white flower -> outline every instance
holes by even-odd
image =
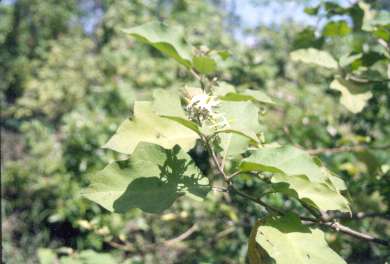
[[[219,105],[219,101],[217,100],[215,96],[211,96],[205,93],[201,93],[203,94],[199,94],[192,97],[188,105],[187,106],[187,110],[191,113],[197,113],[201,115],[203,117],[207,119],[207,117],[214,117],[216,113],[214,112],[215,108]]]

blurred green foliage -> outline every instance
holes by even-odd
[[[267,141],[277,141],[302,146],[307,149],[330,148],[355,145],[374,146],[357,152],[322,153],[321,157],[333,171],[341,175],[347,184],[353,212],[379,213],[385,217],[343,220],[346,225],[382,237],[390,236],[389,214],[390,194],[390,155],[388,147],[390,143],[390,82],[373,82],[368,89],[374,94],[361,113],[352,114],[339,101],[339,93],[329,88],[334,75],[330,70],[290,61],[289,54],[292,50],[312,47],[328,51],[337,59],[361,54],[344,67],[345,72],[366,79],[389,79],[389,54],[378,39],[384,39],[389,46],[389,27],[369,24],[363,31],[364,7],[355,4],[348,8],[329,1],[306,11],[322,21],[315,27],[298,25],[286,21],[279,26],[261,26],[247,31],[255,41],[249,45],[232,36],[234,25],[228,23],[230,15],[223,1],[159,0],[147,1],[46,1],[16,0],[8,4],[0,4],[0,48],[1,154],[3,262],[11,263],[53,263],[52,259],[61,258],[61,263],[97,263],[93,258],[122,263],[245,263],[246,243],[251,227],[264,213],[263,209],[238,198],[214,193],[202,204],[183,199],[161,215],[154,216],[133,210],[124,215],[110,214],[100,207],[79,197],[79,190],[87,184],[87,174],[102,169],[107,162],[120,158],[117,154],[100,148],[115,131],[120,122],[128,116],[135,99],[151,98],[152,89],[178,87],[192,79],[185,70],[153,49],[129,40],[120,30],[158,19],[184,26],[187,41],[196,46],[205,45],[218,50],[229,50],[232,56],[223,63],[223,70],[216,76],[240,89],[249,88],[264,90],[278,101],[261,119]],[[333,248],[351,263],[383,263],[390,255],[385,248],[340,235],[330,233],[327,238]],[[256,179],[243,175],[236,183],[253,195],[264,187]],[[208,172],[207,156],[196,148],[192,153],[201,169]],[[294,208],[294,204],[287,204],[282,196],[269,195],[269,202]],[[178,236],[190,228],[193,232],[188,239],[170,244],[169,240]],[[94,23],[93,32],[85,32],[85,25]],[[381,12],[385,18],[385,7],[375,5]],[[341,15],[343,20],[333,19]]]

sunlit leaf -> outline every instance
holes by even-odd
[[[272,177],[272,181],[274,184],[274,189],[278,191],[288,195],[299,199],[321,210],[327,211],[328,210],[337,210],[346,212],[350,212],[347,200],[338,192],[325,183],[312,183],[306,175],[295,175],[277,174]],[[338,179],[337,177],[334,178]]]
[[[219,82],[218,85],[219,86],[213,87],[213,95],[216,96],[223,96],[229,93],[235,93],[236,91],[233,85],[230,84],[225,82]]]
[[[290,53],[290,58],[294,61],[299,61],[305,63],[312,64],[324,67],[330,69],[337,69],[338,67],[337,61],[327,52],[325,51],[319,50],[312,48],[308,48],[310,49],[301,49],[294,51]]]
[[[171,57],[183,65],[190,68],[192,64],[191,59],[191,48],[185,44],[182,38],[182,28],[177,26],[172,26],[168,27],[162,23],[156,22],[151,22],[135,27],[128,29],[123,30],[124,32],[129,34],[139,41],[152,46],[168,56]]]
[[[220,136],[222,141],[221,146],[224,150],[223,153],[223,157],[233,156],[242,153],[246,149],[251,141],[258,142],[257,134],[260,130],[258,113],[259,111],[255,104],[249,101],[238,102],[230,101],[221,101],[219,112],[225,118],[227,125],[224,129],[220,130]]]
[[[301,223],[300,219],[295,214],[289,213],[284,216],[270,216],[262,220],[257,230],[256,241],[267,253],[274,260],[276,264],[290,264],[294,263],[305,264],[346,264],[346,262],[329,247],[325,239],[324,234],[321,230],[307,227]]]
[[[179,93],[179,92],[169,90],[157,89],[153,91],[153,109],[158,115],[165,116],[173,116],[175,117],[186,118],[186,116],[181,104]]]
[[[337,36],[342,37],[347,35],[351,32],[351,28],[349,26],[346,21],[329,21],[325,26],[323,30],[323,34],[324,36],[333,37]]]
[[[120,161],[109,164],[101,171],[91,176],[90,180],[91,184],[81,192],[83,196],[99,204],[110,211],[123,213],[132,208],[139,208],[145,212],[154,213],[160,213],[171,206],[176,199],[182,195],[186,194],[201,201],[205,197],[210,189],[207,178],[203,176],[192,160],[190,156],[184,152],[177,145],[172,149],[165,149],[155,144],[141,143],[137,147],[129,160]]]
[[[330,88],[341,92],[341,96],[340,101],[342,105],[344,105],[347,109],[353,113],[357,113],[361,112],[366,105],[368,100],[372,97],[372,93],[369,91],[362,92],[360,87],[358,87],[354,84],[352,82],[348,81],[338,78],[338,79],[333,80],[331,84],[330,83]]]
[[[255,151],[247,158],[243,159],[240,166],[241,170],[248,171],[266,171],[276,173],[282,173],[290,175],[305,175],[313,182],[326,182],[327,176],[320,167],[316,164],[311,156],[301,149],[289,145],[285,146],[272,148],[261,148]]]
[[[117,131],[104,146],[105,147],[126,154],[131,154],[140,142],[146,142],[158,144],[166,148],[171,148],[178,143],[186,152],[195,145],[198,135],[193,131],[175,122],[159,116],[153,111],[153,106],[151,102],[141,102],[139,101],[134,103],[134,116],[132,120],[125,120],[120,126]]]
[[[193,64],[195,69],[199,72],[203,74],[210,74],[216,71],[217,67],[217,65],[215,61],[211,58],[208,56],[195,56],[193,59]]]

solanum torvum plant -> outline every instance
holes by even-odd
[[[128,155],[128,159],[122,160],[108,164],[103,170],[91,176],[89,186],[82,191],[84,196],[113,212],[123,213],[132,208],[138,208],[147,213],[161,213],[172,205],[176,200],[185,195],[198,201],[204,200],[215,191],[226,192],[234,196],[240,196],[265,208],[268,212],[267,216],[258,220],[251,233],[248,245],[248,259],[250,263],[267,263],[271,261],[278,263],[346,263],[343,259],[327,246],[322,229],[334,230],[369,240],[376,240],[368,235],[356,232],[338,223],[334,215],[350,214],[349,202],[342,194],[345,189],[344,182],[325,168],[318,159],[312,157],[302,149],[292,146],[283,146],[270,142],[265,142],[261,129],[259,113],[274,102],[271,98],[259,90],[237,90],[231,85],[217,79],[214,74],[218,69],[218,63],[229,56],[228,52],[212,50],[203,47],[196,49],[185,43],[180,36],[179,29],[156,22],[152,22],[124,31],[136,40],[151,46],[180,63],[197,81],[197,86],[192,83],[179,90],[155,89],[152,101],[135,101],[132,118],[124,121],[104,147]],[[267,184],[273,193],[280,193],[299,202],[307,213],[303,215],[268,204],[259,196],[251,196],[235,186],[235,179],[241,174],[247,174]],[[203,175],[188,152],[200,143],[208,153],[215,176]],[[215,180],[223,181],[224,186],[214,187]]]

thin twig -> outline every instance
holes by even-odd
[[[270,205],[269,205],[263,201],[255,197],[253,197],[245,193],[240,191],[234,187],[232,183],[229,186],[229,190],[234,193],[236,194],[260,205],[266,209],[268,211],[277,213],[281,215],[284,215],[284,212],[281,210]]]
[[[356,212],[358,213],[353,213],[351,217],[350,213],[346,214],[334,213],[330,215],[331,220],[332,219],[353,220],[359,220],[367,218],[381,218],[386,220],[390,220],[390,212]]]
[[[163,243],[164,245],[169,246],[173,244],[177,243],[186,239],[190,236],[195,232],[198,231],[199,228],[197,224],[194,224],[187,230],[185,232],[174,238],[169,240],[167,240],[164,242]]]
[[[223,167],[221,167],[220,162],[219,164],[218,158],[213,148],[210,143],[209,139],[205,136],[201,135],[201,138],[205,144],[206,148],[211,156],[214,163],[219,173],[224,177],[225,181],[227,180],[227,176],[224,171]]]
[[[330,222],[321,224],[329,227],[338,232],[340,232],[348,235],[353,237],[372,242],[386,246],[390,246],[390,241],[378,238],[375,237],[368,234],[362,233],[354,230],[337,222]]]
[[[311,221],[320,225],[321,226],[323,226],[331,228],[337,232],[340,232],[348,235],[353,237],[368,241],[387,246],[390,246],[390,241],[374,237],[374,236],[360,232],[359,232],[339,223],[333,219],[331,219],[325,212],[324,217],[322,213],[321,215],[321,219],[317,218],[317,214],[314,210],[309,210],[310,207],[305,207],[316,219],[310,220],[310,219],[305,221]]]
[[[237,171],[228,176],[229,181],[230,180],[234,177],[240,174],[241,172],[242,171]]]
[[[196,72],[194,69],[190,69],[190,71],[195,78],[199,81],[201,81],[201,76],[197,73]]]

